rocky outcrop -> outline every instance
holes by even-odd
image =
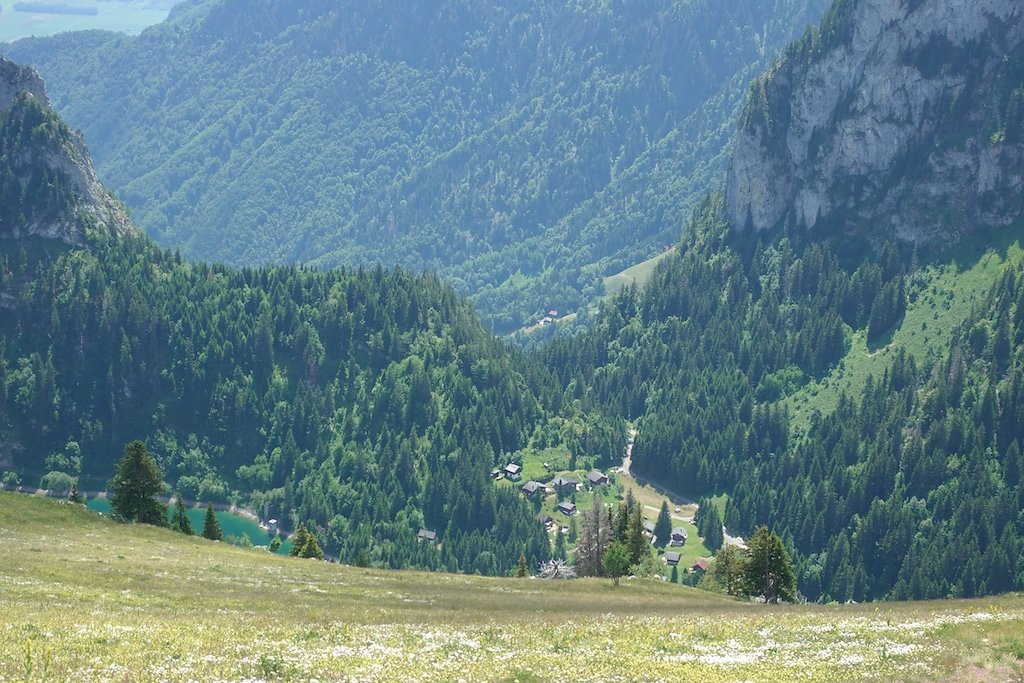
[[[837,0],[819,28],[808,33],[752,87],[733,147],[725,191],[727,218],[734,229],[759,231],[780,228],[820,235],[851,232],[918,243],[945,245],[971,230],[1003,226],[1021,215],[1024,192],[1024,140],[1019,129],[1024,121],[1024,5],[1018,0]]]
[[[0,123],[10,118],[23,122],[33,101],[44,112],[45,125],[32,126],[37,130],[23,130],[17,139],[0,141],[7,156],[0,165],[0,173],[12,175],[17,184],[3,182],[0,186],[22,188],[24,207],[3,214],[8,220],[0,220],[0,237],[17,238],[32,235],[61,240],[70,244],[84,245],[88,230],[102,230],[125,234],[134,232],[124,207],[99,183],[89,154],[81,135],[71,130],[52,112],[42,79],[32,68],[20,66],[0,56]]]
[[[20,65],[0,57],[0,112],[5,111],[11,104],[16,96],[24,92],[29,93],[49,108],[50,104],[42,79],[36,71],[30,67]]]

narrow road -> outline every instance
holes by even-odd
[[[640,475],[636,474],[631,471],[632,461],[632,453],[637,433],[636,429],[630,427],[629,434],[629,440],[625,449],[621,469],[622,473],[633,479],[637,484],[649,486],[657,492],[669,499],[674,505],[697,505],[697,502],[690,498],[669,489]]]
[[[632,479],[639,486],[647,486],[666,498],[675,505],[689,505],[698,506],[697,502],[686,496],[682,495],[631,471],[633,448],[637,433],[636,429],[630,428],[629,433],[629,440],[624,451],[621,474]],[[746,549],[746,545],[743,538],[730,535],[723,525],[724,543]],[[686,521],[692,523],[694,518],[674,515],[672,519]],[[643,503],[643,507],[656,513],[660,513],[660,508]]]

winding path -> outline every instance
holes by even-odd
[[[700,506],[697,502],[690,498],[676,492],[631,471],[632,461],[632,454],[637,432],[636,428],[630,428],[628,441],[623,456],[621,473],[630,478],[639,486],[648,486],[656,492],[665,497],[675,505],[687,505]],[[746,545],[743,538],[730,535],[723,525],[724,543],[746,549]],[[673,515],[673,519],[680,519],[692,523],[693,518]],[[657,513],[661,510],[654,506],[644,504],[643,507]]]

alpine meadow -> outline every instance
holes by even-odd
[[[1018,0],[581,0],[577,1],[185,0],[140,35],[85,30],[0,44],[0,482],[0,680],[465,680],[532,681],[1024,680],[1024,67],[1024,8]]]

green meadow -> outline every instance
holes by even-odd
[[[1024,675],[1024,599],[1017,595],[971,601],[834,606],[761,606],[658,581],[624,579],[616,589],[609,580],[541,581],[364,569],[273,555],[142,526],[120,525],[81,506],[0,492],[0,681],[45,680],[106,681],[222,680],[593,681],[672,680],[676,681],[1015,680]]]

